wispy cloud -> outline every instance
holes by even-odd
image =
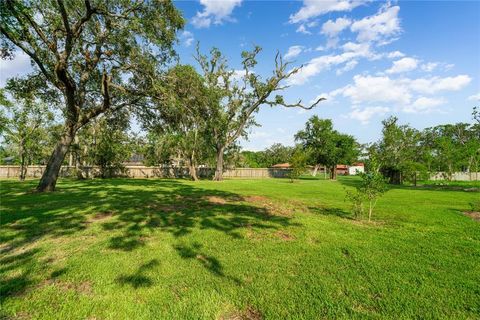
[[[184,46],[185,45],[187,47],[191,46],[191,45],[195,39],[194,40],[194,36],[192,32],[185,30],[180,34],[180,39]]]
[[[386,70],[386,73],[391,73],[389,74],[397,73],[401,73],[411,71],[416,69],[418,65],[419,61],[417,59],[409,57],[406,57],[399,60],[395,61],[394,60],[392,67]]]
[[[296,57],[303,51],[304,47],[299,45],[295,45],[290,47],[289,48],[287,52],[284,57],[286,59],[291,59]]]
[[[359,6],[369,1],[366,0],[326,0],[322,1],[316,0],[304,0],[303,5],[298,12],[290,16],[289,23],[299,23],[304,22],[322,15],[331,12],[337,12],[350,11]]]
[[[200,0],[200,2],[204,7],[203,11],[197,13],[192,19],[192,24],[197,28],[208,28],[212,24],[221,24],[225,21],[234,21],[231,15],[235,7],[240,6],[243,0]]]

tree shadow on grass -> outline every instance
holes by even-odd
[[[318,214],[328,216],[336,216],[342,218],[351,220],[354,219],[352,214],[351,213],[344,210],[345,209],[326,207],[308,207],[309,211],[315,214]]]
[[[417,186],[409,185],[402,185],[388,184],[388,189],[395,190],[400,190],[423,191],[445,191],[450,192],[454,191],[459,192],[465,192],[480,193],[480,188],[468,184],[468,182],[463,185],[442,185],[429,182],[426,183],[420,182]],[[355,187],[359,186],[361,182],[360,178],[356,177],[339,177],[338,182],[345,186],[350,187]]]
[[[2,181],[2,187],[0,191],[2,211],[0,226],[0,251],[2,255],[0,274],[0,302],[39,283],[43,275],[33,275],[35,268],[51,273],[54,267],[49,259],[45,259],[51,252],[37,250],[36,246],[42,243],[43,239],[59,238],[67,240],[75,239],[75,235],[89,228],[92,223],[100,223],[103,230],[111,234],[108,245],[110,250],[133,251],[146,244],[156,231],[166,232],[179,239],[195,230],[216,230],[234,238],[242,237],[242,228],[270,229],[274,230],[292,225],[290,217],[278,215],[266,208],[249,202],[236,193],[201,188],[181,180],[103,179],[84,181],[60,181],[57,192],[45,194],[29,193],[35,182],[21,184],[16,181]],[[192,254],[206,270],[218,276],[228,278],[224,273],[221,263],[216,257],[197,252],[201,248],[176,246],[176,250],[182,259],[192,259]],[[142,267],[132,275],[121,275],[118,280],[137,288],[152,285],[145,272],[146,267]],[[110,213],[107,220],[99,220],[106,212]],[[26,246],[34,249],[25,251]],[[43,268],[37,268],[39,264],[43,264]]]
[[[225,274],[223,267],[219,260],[213,256],[208,255],[202,252],[202,246],[199,242],[195,242],[190,245],[177,245],[173,247],[178,253],[181,258],[186,259],[195,260],[211,273],[216,276],[223,277],[228,279],[234,282],[239,286],[242,282],[238,278],[230,276]]]
[[[141,265],[137,270],[137,271],[132,274],[128,275],[122,275],[117,278],[117,282],[123,285],[129,285],[136,289],[143,287],[149,287],[154,284],[153,280],[146,274],[154,268],[159,265],[159,261],[157,259],[153,259],[146,263]]]

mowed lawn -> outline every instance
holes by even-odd
[[[480,223],[461,213],[470,210],[469,203],[480,198],[480,193],[461,187],[416,188],[408,187],[393,188],[380,200],[371,223],[352,219],[344,191],[359,182],[354,178],[340,178],[337,182],[307,179],[292,184],[287,179],[206,181],[122,179],[81,181],[61,180],[54,194],[37,194],[29,192],[38,181],[1,180],[0,281],[1,318],[17,319],[239,319],[428,318],[475,319],[480,318]]]

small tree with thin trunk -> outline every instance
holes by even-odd
[[[355,216],[358,217],[364,213],[364,202],[367,202],[368,210],[368,221],[371,221],[372,214],[375,207],[379,198],[387,191],[387,184],[384,177],[378,172],[371,172],[369,173],[360,173],[359,175],[362,179],[361,183],[357,186],[355,191],[347,192],[347,199],[351,201],[352,205],[352,210]]]
[[[262,48],[257,46],[251,51],[242,51],[242,70],[238,71],[229,68],[226,59],[217,48],[213,48],[210,52],[210,56],[201,54],[198,45],[196,58],[201,68],[206,85],[210,91],[210,100],[205,117],[207,121],[207,136],[216,154],[216,167],[214,180],[222,180],[224,164],[224,153],[238,138],[247,136],[247,129],[255,124],[254,115],[262,105],[274,106],[295,107],[306,109],[311,109],[325,98],[320,98],[309,106],[304,106],[301,100],[292,104],[286,103],[281,95],[271,96],[276,93],[289,87],[283,83],[299,71],[301,67],[289,68],[290,63],[283,60],[282,56],[278,52],[275,58],[275,67],[273,75],[263,80],[254,70],[257,63],[256,59]]]
[[[37,188],[40,192],[54,190],[61,166],[78,130],[90,122],[94,118],[107,111],[113,112],[124,107],[145,106],[150,104],[155,82],[158,78],[160,69],[174,54],[172,46],[176,39],[176,31],[183,26],[184,20],[171,2],[167,0],[133,1],[114,0],[106,1],[74,0],[39,1],[17,0],[1,0],[0,5],[1,18],[0,27],[1,58],[11,58],[18,49],[30,57],[35,71],[23,80],[44,87],[56,95],[51,99],[63,105],[60,109],[65,121],[62,134],[53,151]]]

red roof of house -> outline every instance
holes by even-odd
[[[337,164],[336,167],[336,169],[348,169],[348,166],[346,165],[341,164]]]
[[[282,163],[280,164],[276,164],[271,167],[273,168],[290,168],[290,164],[288,163]]]

